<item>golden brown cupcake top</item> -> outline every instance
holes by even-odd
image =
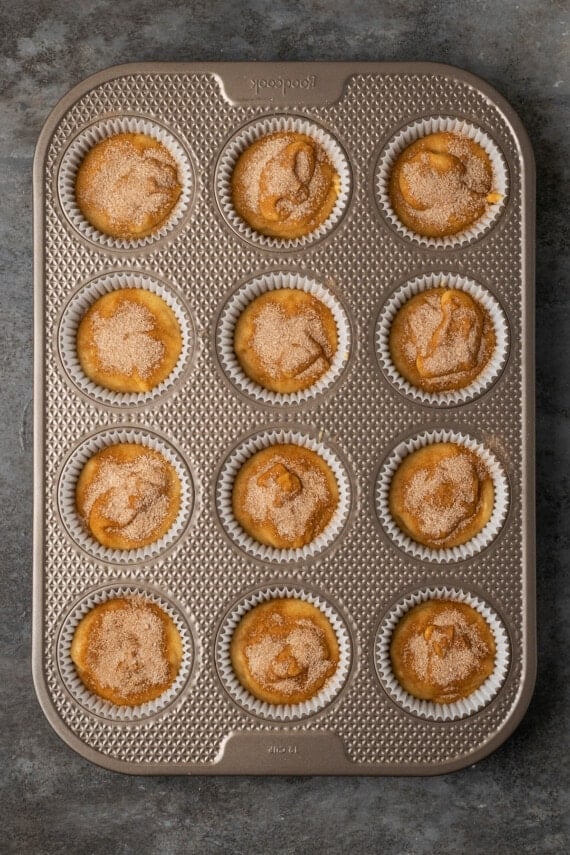
[[[120,443],[102,449],[92,456],[85,464],[78,479],[76,490],[76,502],[78,511],[91,535],[104,546],[116,549],[132,549],[144,547],[160,539],[170,529],[179,512],[181,500],[181,484],[175,469],[163,454],[151,448],[132,443]]]
[[[339,661],[339,649],[335,631],[327,617],[320,609],[308,602],[294,598],[284,598],[269,601],[254,607],[243,616],[233,634],[230,645],[230,655],[235,674],[242,685],[259,700],[272,704],[297,704],[312,698],[320,691],[335,672]]]
[[[481,686],[494,671],[496,647],[492,631],[483,616],[467,603],[443,600],[429,600],[412,608],[402,616],[393,633],[390,648],[391,661],[394,674],[405,691],[417,698],[441,704],[449,704],[468,697]]]
[[[126,288],[112,291],[98,298],[87,311],[79,324],[77,336],[77,352],[82,369],[89,378],[99,385],[120,393],[139,393],[149,391],[166,379],[176,365],[182,349],[182,337],[177,319],[173,311],[161,297],[147,290],[138,288]]]
[[[283,288],[264,293],[256,298],[244,309],[237,322],[234,335],[234,349],[242,369],[252,380],[267,389],[280,393],[292,393],[309,388],[329,370],[338,345],[337,327],[332,312],[323,302],[311,294],[298,289]]]
[[[391,325],[389,339],[390,354],[395,367],[404,378],[414,386],[429,392],[443,392],[465,388],[479,376],[489,361],[496,345],[495,330],[489,314],[481,303],[462,290],[439,287],[416,294],[400,308]]]
[[[103,139],[87,152],[77,171],[75,191],[77,204],[85,219],[98,230],[116,239],[135,239],[147,236],[158,230],[168,218],[180,196],[182,190],[176,162],[168,150],[159,140],[142,133],[120,133]]]
[[[234,516],[246,533],[259,542],[278,549],[296,549],[309,544],[323,532],[331,520],[338,505],[338,487],[334,473],[326,461],[316,451],[294,444],[275,444],[255,453],[242,465],[235,478],[232,494],[232,505]]]
[[[437,238],[456,234],[468,228],[481,218],[489,206],[498,202],[503,197],[493,191],[493,168],[488,154],[476,141],[460,134],[451,132],[441,132],[427,135],[416,140],[399,155],[392,169],[389,186],[389,193],[393,209],[403,224],[412,231],[423,236]]]
[[[310,234],[329,218],[335,204],[340,190],[340,178],[325,149],[315,138],[302,133],[290,131],[271,133],[256,140],[241,153],[234,168],[231,180],[232,202],[237,214],[255,231],[272,237],[294,239]]]
[[[390,512],[400,529],[413,540],[433,549],[450,548],[465,543],[481,531],[491,517],[494,500],[494,485],[485,463],[477,453],[462,445],[451,442],[437,442],[420,448],[407,455],[400,464],[391,481],[389,493],[389,504]]]
[[[183,652],[180,634],[170,616],[159,606],[141,597],[118,597],[94,606],[82,619],[75,630],[70,653],[80,679],[90,691],[115,704],[133,706],[148,702],[160,696],[172,685],[179,671]]]

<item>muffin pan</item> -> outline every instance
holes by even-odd
[[[35,281],[35,459],[33,671],[39,701],[56,732],[81,755],[112,770],[142,774],[436,774],[471,765],[499,746],[517,726],[530,700],[535,676],[533,296],[534,166],[527,136],[509,105],[485,83],[462,70],[432,64],[332,63],[135,64],[109,69],[79,84],[51,113],[38,142],[34,169]],[[433,283],[439,279],[463,282],[489,296],[501,319],[501,358],[483,384],[446,400],[411,394],[394,376],[380,346],[385,315],[410,283]],[[486,451],[500,482],[500,507],[493,531],[475,548],[441,556],[402,546],[384,518],[381,485],[396,451],[440,435],[461,437]],[[395,142],[417,127],[448,127],[451,121],[492,142],[506,195],[494,217],[461,241],[418,241],[397,226],[382,191],[382,174]],[[386,626],[400,606],[441,590],[482,605],[501,629],[501,663],[492,690],[452,717],[405,701],[385,672]],[[164,605],[185,629],[185,669],[166,699],[148,709],[121,713],[84,696],[69,661],[70,628],[89,604],[117,593],[134,591]],[[342,637],[343,671],[328,694],[293,715],[244,703],[227,663],[228,625],[251,603],[291,594],[322,604],[334,617]],[[342,165],[342,196],[332,222],[307,241],[258,240],[232,213],[227,198],[228,162],[258,128],[309,127],[329,143]],[[136,242],[105,240],[77,218],[69,182],[85,142],[122,127],[153,129],[178,153],[185,184],[182,207],[155,237]],[[317,548],[290,552],[255,548],[237,531],[226,503],[233,465],[247,451],[284,436],[321,451],[340,472],[342,511]],[[312,395],[265,395],[240,376],[227,345],[239,300],[285,283],[322,293],[338,311],[344,353],[332,376]],[[83,454],[123,437],[166,450],[182,475],[186,498],[174,531],[155,547],[133,553],[98,548],[83,533],[73,503],[74,472]],[[185,353],[176,373],[152,395],[107,394],[84,379],[73,349],[73,333],[84,305],[104,291],[126,283],[166,294],[182,320]]]

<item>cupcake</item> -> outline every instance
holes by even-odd
[[[182,484],[175,468],[162,453],[152,448],[133,443],[120,443],[100,449],[88,459],[82,469],[76,484],[76,508],[89,534],[104,547],[120,550],[135,550],[156,542],[166,534],[177,518],[181,507]]]
[[[485,527],[492,515],[495,496],[493,478],[486,463],[477,452],[466,446],[451,442],[437,442],[421,447],[404,457],[398,466],[390,482],[388,501],[390,514],[401,531],[415,542],[434,550],[441,550],[459,546],[471,540]]]
[[[307,546],[321,535],[331,521],[339,503],[339,490],[335,474],[329,465],[315,450],[295,444],[286,443],[270,445],[256,452],[241,465],[234,479],[232,491],[232,513],[244,532],[257,542],[276,549],[297,549]]]
[[[338,347],[337,325],[331,309],[312,294],[298,288],[278,288],[261,294],[250,302],[241,314],[236,324],[234,334],[234,348],[237,359],[244,373],[255,383],[264,388],[280,394],[290,394],[308,389],[330,370]]]
[[[176,365],[182,350],[182,335],[175,313],[159,295],[143,288],[123,288],[105,293],[92,304],[81,320],[77,332],[77,353],[79,361],[85,375],[97,385],[119,393],[142,393],[152,390],[168,377]]]
[[[388,189],[391,206],[399,219],[412,233],[431,238],[442,238],[464,232],[480,220],[490,207],[502,201],[502,195],[494,190],[494,171],[489,154],[475,139],[454,131],[442,131],[421,136],[401,151],[392,167]]]
[[[230,644],[230,658],[235,676],[243,688],[259,701],[279,705],[295,705],[311,700],[325,687],[337,670],[340,656],[337,636],[328,618],[321,609],[307,601],[292,597],[272,599],[257,605],[245,613],[234,630]]]
[[[430,393],[448,392],[463,389],[472,384],[485,370],[494,352],[496,345],[496,336],[493,322],[487,309],[465,290],[443,287],[427,289],[416,294],[403,304],[392,320],[389,335],[389,353],[395,368],[404,379],[414,387]]]
[[[324,146],[312,136],[295,130],[278,130],[254,140],[238,157],[231,176],[231,200],[236,213],[253,231],[266,236],[290,240],[301,238],[315,231],[330,217],[339,196],[340,188],[340,177]]]
[[[481,613],[467,603],[441,599],[429,599],[413,607],[402,616],[393,631],[390,646],[390,657],[393,673],[403,690],[418,699],[440,704],[450,704],[468,698],[490,677],[495,668],[496,644],[491,628]]]
[[[177,163],[168,149],[160,140],[140,132],[121,132],[102,139],[87,151],[77,170],[75,181],[75,200],[80,212],[88,223],[100,232],[115,239],[133,240],[145,237],[159,231],[176,206],[182,192],[182,184],[179,176]]]
[[[113,597],[96,605],[83,616],[76,627],[71,644],[70,655],[79,678],[88,691],[117,706],[138,706],[159,698],[171,688],[179,672],[183,657],[183,643],[179,632],[173,620],[160,606],[145,597]]]

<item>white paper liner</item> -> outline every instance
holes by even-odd
[[[317,124],[299,117],[289,116],[275,116],[255,121],[244,128],[235,135],[226,146],[217,164],[215,179],[215,186],[219,207],[224,217],[232,229],[243,238],[267,250],[292,250],[306,247],[328,234],[339,222],[347,207],[351,186],[351,174],[347,157],[336,139]],[[258,139],[274,132],[297,132],[313,137],[326,151],[340,178],[340,189],[335,205],[327,220],[312,232],[302,237],[289,239],[273,237],[261,234],[250,227],[237,213],[232,205],[231,182],[232,174],[237,161],[242,152]]]
[[[146,404],[161,396],[176,383],[189,364],[195,341],[195,331],[192,319],[187,308],[171,289],[156,279],[141,273],[133,271],[129,272],[112,273],[100,276],[88,283],[71,298],[63,313],[58,330],[58,347],[63,366],[67,374],[76,387],[95,401],[108,405],[126,407]],[[98,385],[84,373],[77,354],[77,333],[79,325],[85,314],[95,301],[105,294],[116,290],[129,288],[146,290],[155,294],[162,298],[176,316],[180,329],[182,341],[182,349],[177,363],[168,377],[152,389],[142,393],[120,393]]]
[[[399,234],[423,246],[445,249],[471,243],[488,231],[495,223],[505,206],[509,190],[509,179],[506,161],[496,144],[481,128],[461,119],[441,116],[435,116],[419,120],[403,128],[389,142],[380,157],[376,171],[375,186],[379,205],[386,218]],[[502,195],[502,200],[488,206],[482,217],[466,229],[456,234],[437,238],[420,235],[405,226],[399,219],[392,206],[389,194],[389,183],[393,165],[401,152],[419,138],[438,132],[451,132],[463,135],[473,140],[483,148],[489,156],[493,171],[493,180],[492,191]]]
[[[349,321],[346,312],[336,297],[324,286],[318,282],[296,273],[286,272],[276,272],[257,277],[244,285],[231,296],[221,314],[217,329],[216,342],[219,360],[226,374],[239,390],[260,403],[276,405],[292,405],[304,403],[327,390],[340,376],[349,356],[351,340]],[[285,288],[297,289],[313,295],[328,307],[332,313],[336,324],[338,339],[338,345],[329,370],[308,388],[291,393],[279,393],[265,388],[254,382],[244,372],[235,353],[234,344],[235,326],[241,314],[250,302],[262,294]]]
[[[57,642],[57,660],[60,674],[67,689],[77,703],[90,712],[100,717],[114,721],[137,721],[156,714],[172,703],[187,682],[192,668],[194,656],[192,637],[187,623],[173,605],[159,594],[133,585],[119,585],[98,590],[88,595],[77,604],[65,620]],[[162,695],[151,701],[134,706],[116,705],[88,690],[79,677],[70,654],[74,633],[81,619],[98,604],[109,600],[123,597],[143,599],[156,605],[163,609],[173,621],[180,634],[182,645],[182,659],[178,673],[172,685]]]
[[[83,441],[72,453],[65,464],[58,483],[58,505],[63,523],[72,539],[87,553],[99,561],[122,565],[143,562],[155,557],[166,550],[176,542],[185,529],[191,517],[194,504],[194,488],[190,472],[182,458],[172,447],[159,437],[145,430],[124,427],[106,430],[96,434]],[[133,443],[159,451],[174,468],[180,480],[181,486],[181,501],[179,513],[171,527],[163,537],[145,547],[123,550],[106,547],[99,543],[88,531],[76,508],[76,489],[77,481],[85,464],[96,453],[104,448],[120,443]]]
[[[497,694],[504,682],[508,671],[510,659],[510,650],[508,638],[504,625],[494,611],[483,601],[471,594],[460,589],[442,587],[419,590],[401,599],[384,618],[377,636],[375,647],[376,666],[380,681],[392,699],[400,706],[421,718],[446,721],[462,719],[473,714],[487,705]],[[393,673],[390,656],[390,646],[392,633],[402,616],[411,608],[418,604],[432,599],[447,600],[466,603],[478,611],[488,623],[494,637],[496,648],[494,671],[478,689],[466,698],[449,704],[441,704],[416,698],[404,690]]]
[[[331,545],[339,535],[347,519],[350,508],[351,496],[351,487],[345,466],[331,449],[307,435],[300,432],[277,428],[256,434],[241,442],[227,458],[221,469],[216,486],[216,505],[219,517],[223,527],[232,540],[244,551],[258,559],[269,562],[286,563],[305,561],[314,558]],[[232,491],[235,478],[243,463],[256,452],[275,444],[295,444],[309,449],[317,453],[328,463],[336,478],[339,496],[338,504],[331,520],[323,532],[310,543],[301,548],[280,549],[260,543],[245,532],[234,516],[232,506]]]
[[[300,719],[315,714],[333,701],[345,683],[351,666],[351,645],[349,633],[344,621],[325,599],[313,593],[294,586],[276,586],[262,589],[243,598],[231,611],[225,619],[219,632],[216,643],[216,663],[222,684],[231,697],[241,706],[249,712],[265,719],[276,721],[287,721]],[[309,700],[296,704],[278,705],[259,700],[243,687],[236,677],[232,665],[230,655],[230,644],[233,633],[245,613],[261,603],[274,599],[295,598],[310,603],[320,609],[330,622],[336,635],[339,647],[339,662],[335,672],[317,694]]]
[[[399,391],[415,400],[435,406],[451,406],[465,403],[474,399],[485,392],[495,381],[501,373],[507,358],[509,346],[509,331],[507,319],[501,306],[488,290],[472,280],[455,274],[432,273],[417,277],[401,286],[386,302],[379,317],[376,332],[376,345],[379,362],[389,380]],[[494,352],[478,377],[462,389],[438,392],[429,392],[414,386],[400,374],[394,365],[390,354],[389,339],[391,325],[399,309],[410,299],[417,294],[437,287],[443,287],[465,291],[486,309],[493,324],[496,340]]]
[[[488,546],[499,532],[507,515],[509,504],[509,485],[504,469],[495,456],[483,445],[467,435],[449,430],[427,431],[399,443],[382,466],[376,482],[376,508],[382,526],[396,545],[407,553],[421,560],[440,563],[456,562],[471,558]],[[400,464],[407,455],[428,444],[452,442],[465,447],[476,453],[483,461],[493,481],[494,489],[494,505],[490,519],[480,532],[467,542],[457,546],[439,549],[432,549],[413,540],[402,531],[392,517],[389,507],[389,491],[392,478]]]
[[[135,250],[155,242],[167,236],[180,221],[189,208],[195,185],[190,161],[186,152],[175,136],[159,124],[150,120],[133,116],[126,116],[102,120],[83,130],[73,141],[64,154],[60,167],[57,180],[58,193],[62,208],[71,225],[86,239],[108,249]],[[165,146],[176,161],[181,188],[181,194],[169,216],[161,226],[147,236],[129,240],[112,237],[101,232],[89,223],[82,214],[77,203],[75,193],[76,176],[80,165],[87,152],[104,139],[121,133],[142,133],[157,140]]]

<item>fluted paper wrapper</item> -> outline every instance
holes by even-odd
[[[510,650],[508,638],[504,625],[497,615],[485,602],[468,592],[456,588],[440,587],[420,590],[401,599],[386,615],[379,630],[375,646],[376,667],[382,685],[393,700],[400,706],[421,718],[445,721],[458,720],[474,714],[489,704],[497,694],[505,680],[508,671],[510,659]],[[496,647],[494,671],[478,689],[466,698],[449,704],[442,704],[416,698],[404,690],[393,673],[390,655],[390,646],[392,634],[399,621],[409,609],[428,600],[445,600],[466,603],[479,612],[486,621],[492,632]]]
[[[500,530],[507,514],[509,505],[509,486],[503,467],[491,451],[483,445],[469,436],[449,430],[439,430],[423,433],[403,441],[394,449],[380,470],[376,485],[376,505],[379,518],[385,530],[395,544],[401,549],[416,558],[430,562],[447,563],[465,560],[475,556],[491,543]],[[448,442],[457,444],[467,448],[479,456],[486,466],[494,484],[494,505],[490,519],[480,532],[465,543],[450,548],[434,549],[425,546],[411,539],[399,527],[391,515],[389,507],[389,491],[392,478],[401,463],[408,454],[430,444]]]
[[[376,333],[376,345],[379,362],[389,381],[401,392],[412,399],[434,406],[452,406],[469,402],[484,393],[499,377],[507,359],[509,348],[509,335],[507,319],[501,306],[490,292],[474,281],[455,274],[432,273],[412,279],[399,288],[386,302],[379,316]],[[494,328],[496,342],[494,350],[489,360],[477,378],[468,385],[460,389],[440,392],[429,392],[413,385],[400,374],[392,361],[389,344],[390,329],[393,321],[400,308],[410,299],[416,295],[432,289],[441,287],[463,291],[467,293],[487,310]]]
[[[437,116],[419,120],[401,129],[389,142],[380,157],[376,171],[375,186],[378,203],[388,222],[403,236],[422,246],[445,249],[469,244],[484,234],[494,225],[505,206],[509,189],[509,177],[505,160],[499,148],[492,138],[479,127],[463,120],[449,117]],[[420,235],[407,227],[401,222],[392,206],[389,193],[389,183],[393,167],[399,155],[417,139],[433,133],[450,132],[467,137],[480,145],[489,156],[493,172],[493,183],[490,191],[502,195],[502,200],[488,205],[483,215],[469,227],[455,234],[437,238]]]
[[[345,466],[337,455],[330,448],[307,435],[296,431],[276,428],[250,437],[240,443],[228,457],[223,465],[219,475],[216,490],[216,504],[219,517],[223,527],[234,543],[246,552],[258,559],[269,562],[286,563],[306,561],[316,557],[334,543],[344,527],[349,514],[351,498],[351,487]],[[309,449],[320,455],[331,468],[336,478],[339,496],[338,505],[329,524],[321,534],[304,547],[292,549],[279,549],[260,543],[247,534],[235,518],[232,507],[232,494],[235,477],[245,461],[258,451],[276,444],[295,444]]]
[[[218,356],[223,369],[230,380],[238,389],[259,403],[275,405],[290,405],[301,404],[316,398],[329,389],[339,378],[346,364],[350,352],[351,338],[348,317],[339,300],[321,283],[296,273],[288,272],[276,272],[257,277],[241,286],[230,298],[223,309],[218,325],[216,340]],[[235,328],[241,314],[253,300],[262,294],[284,288],[301,290],[317,298],[330,309],[336,324],[338,340],[337,349],[328,371],[308,388],[292,393],[280,393],[267,389],[250,379],[243,370],[235,353],[234,342]]]
[[[340,145],[332,135],[315,123],[293,116],[275,116],[259,120],[248,125],[229,141],[221,156],[216,169],[215,185],[218,204],[225,219],[235,232],[248,241],[268,250],[291,250],[304,248],[325,236],[339,223],[347,207],[351,190],[351,173],[347,158]],[[278,238],[264,235],[254,230],[236,212],[232,202],[231,181],[233,171],[238,159],[243,152],[257,140],[275,132],[297,132],[314,138],[325,150],[340,179],[339,193],[334,207],[326,221],[310,233],[298,238]]]
[[[127,427],[107,430],[85,439],[72,453],[64,465],[58,484],[58,504],[63,523],[72,539],[87,553],[98,560],[115,564],[134,564],[154,558],[168,549],[178,540],[188,525],[194,505],[194,487],[190,472],[181,455],[160,437],[145,430]],[[171,527],[163,537],[145,547],[122,550],[105,547],[90,534],[76,507],[76,486],[83,467],[94,454],[106,447],[122,443],[133,443],[159,451],[174,468],[180,480],[181,486],[181,503],[178,515]]]
[[[118,250],[135,250],[140,249],[166,237],[183,218],[190,206],[195,184],[191,164],[185,149],[176,137],[160,124],[140,117],[128,116],[101,120],[85,129],[73,140],[65,152],[58,173],[58,191],[60,203],[67,218],[73,227],[86,239],[107,249]],[[131,133],[144,134],[162,143],[175,160],[178,168],[178,177],[181,187],[180,197],[167,218],[152,234],[134,239],[115,238],[96,229],[83,215],[76,201],[75,189],[77,173],[82,161],[90,149],[103,140],[121,133]]]
[[[195,333],[191,315],[182,301],[168,286],[156,279],[137,272],[119,272],[100,276],[85,285],[71,299],[63,312],[58,332],[58,347],[63,366],[71,381],[85,394],[97,402],[107,405],[123,407],[145,405],[160,397],[172,387],[188,367],[195,343]],[[146,290],[162,298],[175,315],[180,328],[182,343],[182,349],[177,363],[168,377],[152,389],[141,393],[120,393],[97,384],[84,373],[77,352],[77,332],[84,315],[97,299],[112,291],[129,288]]]
[[[346,681],[351,665],[351,644],[348,630],[343,619],[324,597],[295,586],[279,586],[264,588],[243,598],[239,603],[234,606],[223,622],[216,641],[216,664],[221,681],[229,695],[241,706],[252,714],[268,720],[285,722],[305,718],[314,714],[330,704],[338,694]],[[233,633],[242,618],[248,611],[261,603],[275,599],[296,598],[310,603],[318,608],[327,617],[335,632],[339,648],[339,661],[335,672],[312,698],[300,703],[283,705],[273,704],[259,700],[243,687],[236,677],[232,665],[230,655],[230,646]]]
[[[159,593],[145,589],[133,584],[112,586],[92,592],[81,600],[73,609],[64,621],[57,643],[57,658],[60,674],[67,689],[77,703],[90,712],[102,718],[114,721],[134,722],[150,717],[163,710],[175,700],[188,680],[193,665],[193,646],[191,632],[185,620],[177,609]],[[160,607],[173,621],[180,635],[182,643],[182,659],[178,673],[173,683],[163,694],[151,701],[134,706],[126,705],[116,705],[88,690],[79,677],[71,656],[71,646],[76,629],[83,617],[97,605],[115,598],[130,598],[143,599]]]

